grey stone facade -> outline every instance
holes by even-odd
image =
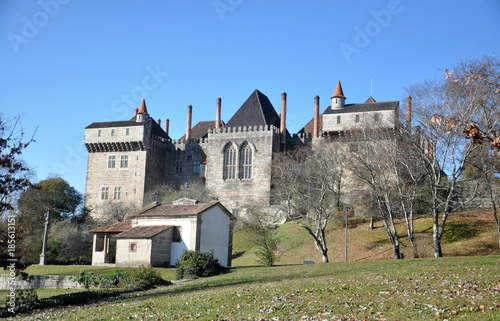
[[[225,207],[235,214],[240,213],[247,204],[270,206],[272,197],[272,166],[273,155],[295,145],[318,147],[323,140],[331,141],[333,136],[358,129],[373,121],[393,129],[399,119],[399,105],[397,101],[377,103],[371,97],[363,104],[345,104],[345,98],[339,81],[332,102],[335,107],[329,106],[319,115],[312,120],[297,134],[291,137],[285,128],[279,128],[285,123],[265,95],[256,89],[226,124],[219,120],[201,122],[190,130],[190,119],[193,108],[188,108],[188,128],[185,136],[178,140],[172,140],[168,135],[168,129],[163,130],[147,113],[145,101],[132,120],[91,124],[85,130],[85,144],[89,152],[86,193],[86,204],[96,209],[106,201],[131,201],[142,207],[144,195],[149,189],[160,183],[168,183],[177,187],[191,181],[202,181],[212,194],[218,198]],[[115,156],[118,167],[108,168],[109,156]],[[122,156],[128,156],[128,167],[122,169],[120,161]],[[115,200],[114,187],[121,187],[121,198]],[[282,94],[282,111],[286,116],[286,94]],[[103,190],[109,186],[108,200],[103,199]],[[216,122],[220,123],[219,130],[214,129]],[[217,107],[220,118],[220,98]]]

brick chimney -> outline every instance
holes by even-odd
[[[158,126],[162,127],[161,126],[161,119],[159,118],[158,117],[157,122]]]
[[[408,95],[406,99],[406,123],[407,131],[408,129],[411,133],[411,127],[412,113],[411,109],[412,101],[411,101],[412,99],[410,95]]]
[[[137,108],[135,108],[134,111],[134,117],[136,117],[138,113],[139,109]]]
[[[287,134],[286,125],[286,116],[287,100],[287,96],[286,92],[283,92],[281,96],[281,108],[280,121],[281,119],[280,126],[280,132],[282,137],[282,141],[284,145],[284,149],[286,150],[286,132]]]
[[[216,121],[215,126],[216,132],[219,132],[219,130],[221,123],[221,98],[219,97],[217,98],[216,115]]]
[[[165,128],[164,130],[168,137],[169,131],[169,120],[167,117],[165,120]]]
[[[189,105],[187,109],[187,123],[186,128],[185,143],[188,144],[191,138],[191,132],[192,114],[192,105]]]
[[[314,111],[313,128],[312,138],[317,138],[319,135],[319,101],[320,99],[318,95],[314,97]]]

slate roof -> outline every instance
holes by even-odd
[[[120,127],[127,127],[138,126],[142,126],[146,123],[139,123],[135,121],[135,116],[133,120],[123,121],[117,121],[101,122],[97,122],[93,123],[86,127],[86,129],[89,128],[99,128]]]
[[[116,238],[150,238],[170,228],[172,228],[172,226],[166,225],[149,225],[147,226],[137,226],[121,233],[117,235],[116,234]]]
[[[133,218],[158,217],[168,217],[189,216],[198,215],[212,207],[220,204],[219,201],[214,201],[202,204],[190,205],[163,205],[159,204],[152,207],[138,214],[133,216]]]
[[[399,106],[399,101],[388,101],[386,102],[373,102],[357,104],[346,104],[344,108],[338,109],[332,109],[331,106],[327,107],[323,113],[324,114],[340,114],[345,113],[362,112],[375,111],[392,110],[396,110]]]
[[[228,122],[227,121],[226,127],[250,126],[273,125],[278,128],[280,128],[280,118],[267,96],[266,96],[256,89],[243,104]]]
[[[143,126],[149,122],[153,122],[152,127],[152,134],[162,137],[166,139],[170,139],[161,126],[156,123],[151,117],[145,122],[136,122],[134,116],[131,120],[125,121],[119,121],[99,122],[93,123],[86,127],[86,129],[96,128],[127,127],[139,126]]]
[[[214,128],[215,128],[215,125],[216,121],[199,121],[191,130],[191,138],[194,139],[199,139],[208,137],[208,133],[209,129]],[[221,121],[221,127],[225,127],[225,122]],[[183,140],[185,139],[185,135],[184,135],[179,139]]]
[[[102,227],[97,228],[87,231],[90,233],[111,233],[109,234],[117,233],[121,233],[131,228],[131,220],[127,220],[125,221],[116,223]]]

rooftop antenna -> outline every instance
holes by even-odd
[[[371,85],[370,96],[373,96],[373,78],[371,78]]]

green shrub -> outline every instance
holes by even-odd
[[[182,255],[176,263],[177,271],[177,279],[191,278],[202,277],[207,277],[220,274],[222,270],[222,266],[219,264],[218,259],[214,258],[214,252],[212,251],[208,253],[189,251],[184,250]]]
[[[17,290],[15,296],[16,307],[16,312],[25,312],[39,307],[40,303],[40,301],[36,292],[34,289],[29,289],[27,290]]]
[[[123,278],[118,285],[119,287],[138,290],[146,290],[152,288],[157,285],[167,285],[171,283],[162,279],[158,271],[157,271],[152,268],[139,267],[141,268],[137,268],[129,270],[124,278]]]

